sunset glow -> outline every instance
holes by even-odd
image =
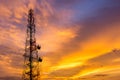
[[[23,54],[24,54],[25,43],[26,35],[28,11],[31,7],[34,11],[36,28],[36,39],[37,43],[41,45],[41,49],[39,52],[39,56],[43,57],[43,61],[40,65],[41,75],[40,80],[120,80],[120,0],[0,0],[0,80],[21,80],[24,62]]]

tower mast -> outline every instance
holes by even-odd
[[[34,16],[33,11],[31,8],[28,13],[28,18],[27,33],[26,42],[25,46],[24,61],[24,70],[22,78],[24,80],[39,80],[40,73],[39,68],[39,62],[42,62],[42,60],[38,55],[38,51],[41,47],[38,45],[36,45],[36,41],[35,34],[36,30],[35,29]]]

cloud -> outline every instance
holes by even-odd
[[[119,57],[118,58],[120,50],[114,50],[113,52],[109,52],[97,57],[90,59],[83,64],[85,65],[81,65],[85,67],[78,73],[80,74],[75,74],[77,75],[73,76],[73,78],[82,77],[88,77],[92,75],[98,75],[101,73],[101,74],[105,74],[110,76],[115,74],[119,74],[120,72],[118,71],[119,69],[119,65],[120,67],[119,62],[120,64]],[[99,76],[100,78],[101,76],[102,75]],[[114,70],[113,68],[114,66]],[[97,76],[95,76],[97,77],[99,77]],[[104,75],[103,77],[105,77]]]
[[[21,78],[18,77],[0,77],[1,80],[17,80]]]
[[[1,79],[8,80],[7,75],[11,74],[10,76],[16,76],[20,77],[22,73],[22,69],[23,61],[22,55],[24,54],[25,39],[27,23],[27,14],[30,7],[34,9],[36,28],[36,35],[37,41],[42,47],[39,55],[42,56],[43,60],[40,67],[42,68],[41,75],[44,79],[42,80],[49,80],[50,78],[56,80],[68,79],[73,78],[78,78],[78,80],[85,80],[89,79],[94,80],[104,79],[109,80],[111,77],[117,80],[119,72],[119,65],[120,61],[118,52],[109,52],[115,48],[120,49],[119,43],[120,39],[119,36],[120,32],[119,23],[120,18],[119,16],[120,12],[119,10],[120,6],[118,5],[119,1],[111,1],[113,0],[105,1],[104,0],[98,1],[94,1],[72,0],[67,1],[63,0],[41,0],[43,1],[37,0],[1,0],[0,7],[0,30],[1,34],[0,35],[0,62],[1,68],[0,72],[2,72]],[[13,80],[13,78],[9,76],[9,78]],[[87,76],[85,78],[81,76]],[[103,76],[105,74],[108,76]],[[14,80],[18,80],[17,78]]]

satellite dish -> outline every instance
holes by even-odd
[[[42,62],[42,60],[39,56],[38,61],[41,62]]]
[[[38,49],[40,50],[41,48],[42,47],[38,45],[37,48]]]

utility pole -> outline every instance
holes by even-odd
[[[38,45],[36,45],[35,31],[36,32],[34,20],[34,16],[33,11],[31,8],[28,13],[28,21],[27,30],[27,34],[25,46],[25,52],[23,56],[24,56],[24,70],[22,78],[22,80],[41,80],[39,79],[40,75],[39,66],[39,62],[42,62],[42,60],[38,55],[38,50],[42,47]]]

